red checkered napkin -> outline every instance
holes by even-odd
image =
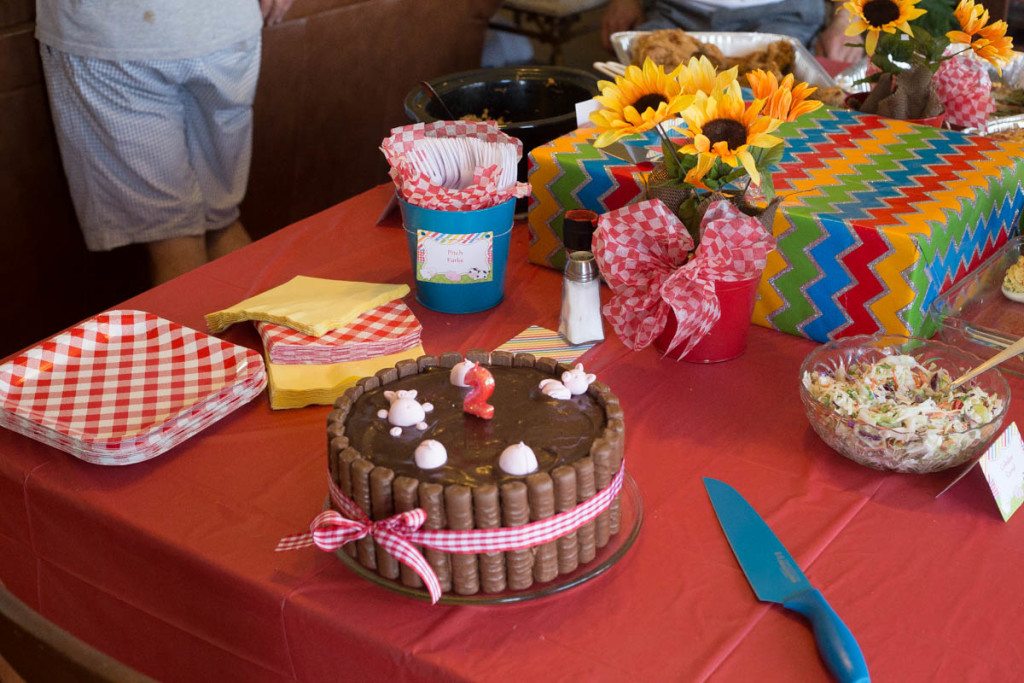
[[[266,384],[265,368],[259,354],[142,311],[122,310],[101,314],[27,351],[0,367],[0,424],[99,464],[127,464],[157,456],[260,393]]]
[[[331,331],[320,337],[309,336],[288,327],[265,322],[257,322],[257,327],[272,363],[289,364],[326,364],[361,360],[400,352],[419,343],[422,327],[419,321],[405,303],[400,300],[395,300],[364,313],[346,327]]]

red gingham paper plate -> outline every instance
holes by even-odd
[[[129,464],[157,456],[259,394],[266,385],[266,372],[260,354],[143,311],[119,310],[101,314],[29,350],[0,367],[0,424],[98,464]]]
[[[344,328],[330,331],[320,337],[309,336],[288,327],[266,322],[257,322],[257,326],[272,363],[291,364],[326,364],[353,361],[399,352],[418,344],[423,327],[408,306],[400,300],[394,300],[364,313]]]

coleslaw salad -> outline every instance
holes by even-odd
[[[984,436],[980,428],[992,422],[1004,409],[1004,399],[971,383],[950,390],[952,379],[949,372],[933,363],[923,364],[912,356],[881,349],[881,358],[871,361],[839,363],[832,369],[817,369],[804,372],[802,382],[807,394],[833,416],[827,420],[833,433],[826,435],[816,424],[816,429],[828,443],[858,460],[874,466],[905,471],[929,471],[953,464],[966,450],[980,443]]]

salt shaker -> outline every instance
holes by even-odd
[[[600,285],[597,265],[593,254],[588,251],[575,251],[568,255],[563,277],[562,297],[559,333],[573,345],[603,340],[604,336],[601,316]]]

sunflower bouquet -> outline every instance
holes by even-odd
[[[626,136],[657,130],[661,139],[663,157],[648,181],[648,196],[661,198],[680,218],[695,240],[699,241],[698,228],[704,210],[714,198],[727,198],[748,215],[757,215],[767,208],[747,202],[751,194],[767,199],[769,208],[775,206],[771,169],[782,159],[784,139],[774,134],[783,121],[791,121],[822,106],[822,102],[809,98],[816,89],[787,75],[780,82],[774,74],[759,69],[746,74],[754,98],[745,102],[735,67],[721,72],[705,57],[695,57],[670,72],[647,58],[642,67],[631,66],[613,82],[600,81],[601,94],[594,99],[603,107],[589,117],[600,132],[594,146],[604,148]]]
[[[932,117],[951,104],[942,89],[957,93],[965,100],[988,94],[980,89],[969,90],[961,87],[941,87],[934,76],[951,60],[971,53],[1000,70],[1013,56],[1012,39],[1006,35],[1006,21],[990,21],[988,9],[973,0],[960,0],[951,14],[949,0],[836,0],[848,14],[850,22],[845,31],[846,36],[863,36],[863,47],[870,61],[879,70],[866,79],[875,84],[871,92],[860,107],[862,111],[903,119]],[[979,81],[979,71],[963,68],[940,75],[938,79]]]

